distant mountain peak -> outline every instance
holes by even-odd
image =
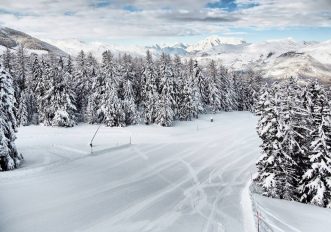
[[[239,45],[245,43],[247,43],[241,39],[229,37],[221,37],[216,35],[212,35],[201,41],[197,43],[193,44],[188,47],[188,51],[190,52],[195,51],[203,51],[208,50],[216,46],[225,45]]]

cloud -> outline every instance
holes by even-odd
[[[221,0],[198,0],[194,1],[188,0],[170,0],[166,1],[156,0],[75,0],[68,1],[52,0],[36,0],[32,1],[18,0],[0,0],[0,25],[20,30],[38,37],[52,39],[78,38],[84,40],[106,40],[116,38],[128,38],[157,36],[161,37],[168,36],[184,36],[223,32],[233,28],[253,27],[259,29],[274,27],[278,28],[299,27],[331,27],[331,1],[327,0]]]

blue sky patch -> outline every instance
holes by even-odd
[[[143,11],[142,10],[133,5],[125,5],[123,8],[123,10],[131,12]]]
[[[208,3],[206,7],[208,8],[215,9],[215,8],[222,9],[229,12],[232,12],[237,10],[246,9],[258,6],[259,4],[254,2],[242,4],[237,4],[235,0],[218,0],[220,1]]]
[[[96,7],[97,8],[105,8],[110,6],[111,5],[111,1],[109,0],[96,0],[95,2],[94,0],[92,5]]]

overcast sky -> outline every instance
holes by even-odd
[[[0,25],[16,29],[43,39],[70,39],[75,38],[85,41],[97,41],[110,42],[118,44],[133,44],[170,43],[178,41],[187,42],[193,42],[209,35],[216,35],[241,38],[251,42],[290,37],[299,40],[324,40],[331,39],[331,0],[193,0],[170,0],[166,1],[152,0],[58,0],[0,0]]]

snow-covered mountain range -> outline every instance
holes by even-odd
[[[107,43],[97,42],[91,42],[87,43],[76,39],[58,40],[45,40],[45,42],[21,32],[7,28],[0,28],[0,50],[4,50],[4,45],[14,49],[21,43],[24,43],[25,47],[34,52],[51,52],[63,56],[69,54],[73,56],[77,55],[80,50],[87,52],[91,52],[100,60],[102,52],[106,50],[111,50],[115,56],[121,53],[128,53],[135,56],[145,56],[146,50],[150,50],[154,56],[159,56],[162,52],[172,55],[178,54],[184,58],[197,58],[201,63],[205,63],[213,59],[226,66],[236,70],[251,68],[261,72],[266,77],[276,79],[286,78],[290,76],[298,76],[302,78],[315,78],[331,83],[331,40],[322,42],[299,42],[290,38],[278,40],[273,40],[257,43],[248,43],[240,39],[215,36],[211,36],[201,41],[191,44],[178,43],[173,45],[162,45],[156,44],[152,46],[139,46],[135,45],[127,46],[119,46]]]
[[[73,55],[77,54],[81,49],[92,52],[99,58],[103,50],[109,49],[115,54],[126,52],[134,55],[143,56],[148,48],[155,56],[159,56],[162,52],[173,55],[177,54],[185,58],[197,58],[200,62],[205,63],[212,59],[216,60],[226,66],[237,70],[251,68],[258,71],[261,71],[264,76],[269,78],[278,79],[286,78],[292,76],[298,76],[303,79],[308,78],[316,78],[326,82],[331,82],[331,40],[323,42],[299,42],[289,38],[278,40],[271,40],[259,43],[248,43],[240,39],[232,38],[225,38],[217,36],[212,36],[194,44],[188,44],[178,43],[174,45],[157,45],[144,47],[142,46],[127,46],[123,47],[102,43],[85,43],[77,40],[57,41],[47,41],[57,46],[66,52]]]

